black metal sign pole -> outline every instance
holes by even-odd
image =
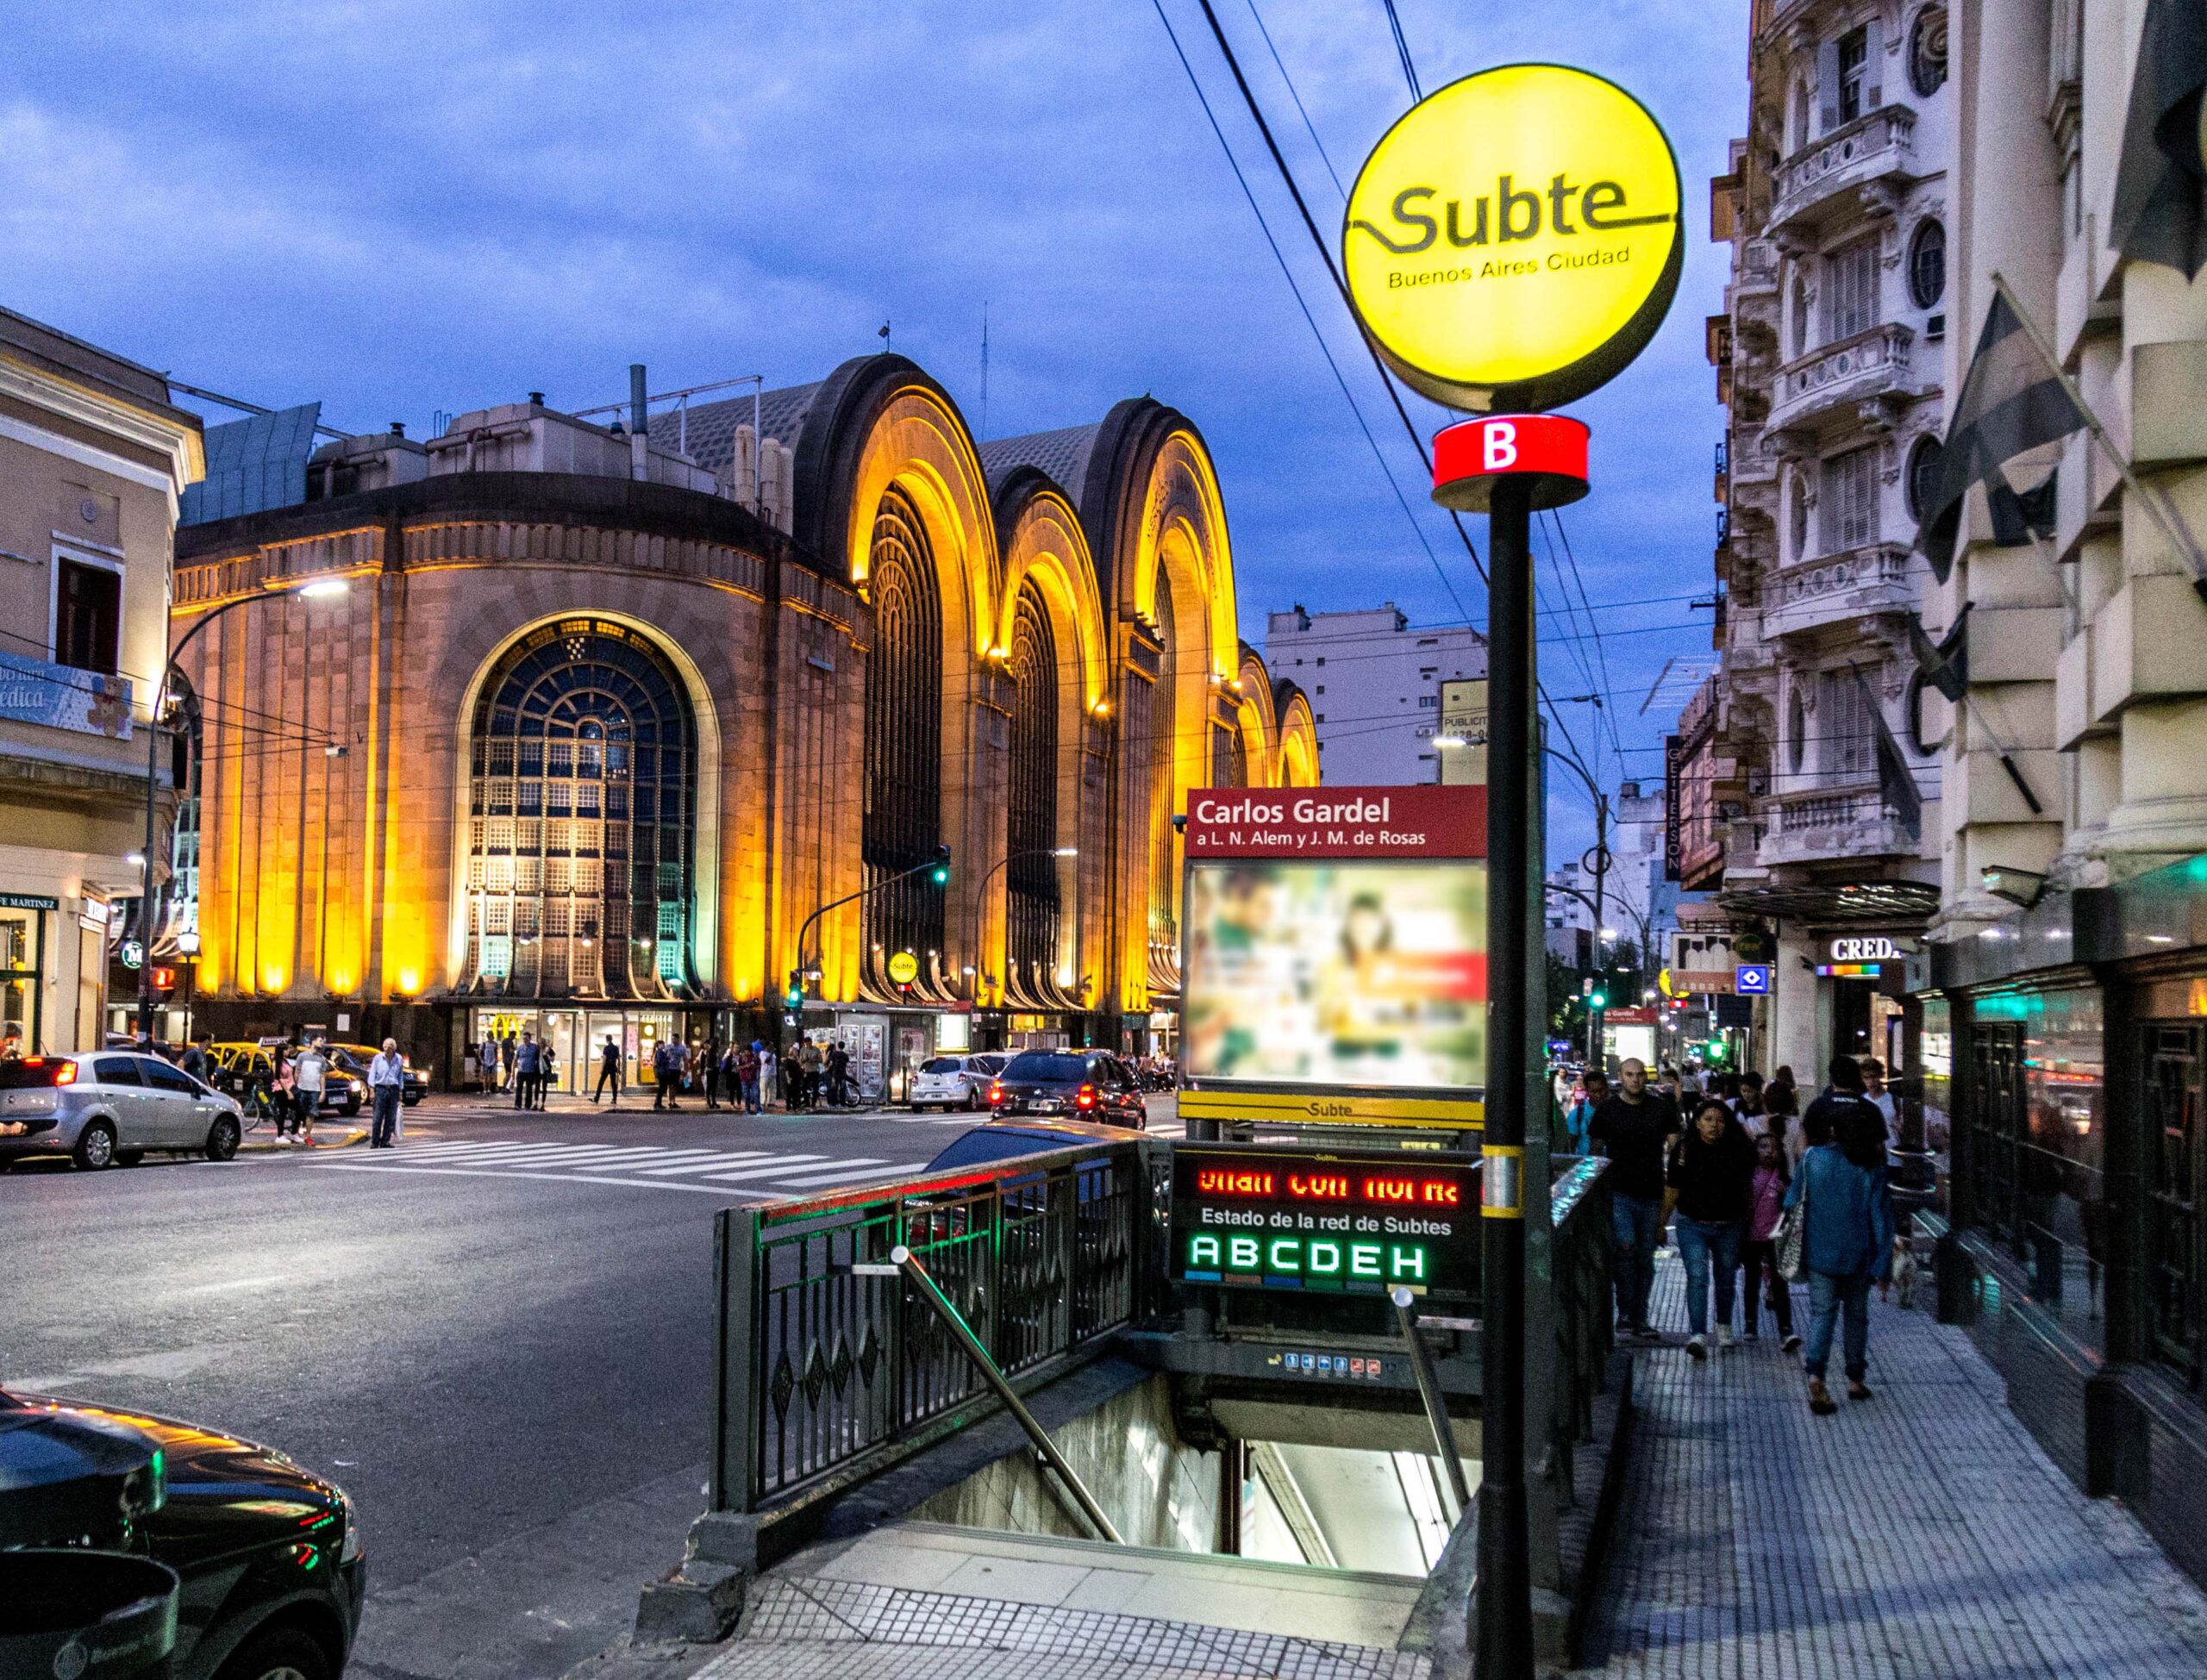
[[[1473,1640],[1480,1680],[1529,1680],[1533,1668],[1524,1404],[1526,1258],[1522,1173],[1528,1090],[1526,1053],[1529,964],[1528,815],[1533,796],[1531,737],[1535,703],[1529,527],[1531,480],[1504,473],[1493,482],[1488,531],[1491,584],[1488,657],[1490,689],[1488,949],[1491,993],[1482,1177],[1482,1479],[1479,1492],[1479,1580]]]

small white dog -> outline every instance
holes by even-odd
[[[1908,1239],[1898,1234],[1894,1237],[1892,1251],[1891,1283],[1898,1303],[1904,1310],[1914,1307],[1919,1267]]]

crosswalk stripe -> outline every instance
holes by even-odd
[[[408,1153],[422,1158],[458,1157],[482,1158],[496,1154],[587,1148],[606,1150],[619,1149],[623,1152],[641,1152],[648,1149],[649,1146],[571,1145],[537,1140],[474,1140],[413,1146]]]
[[[603,1159],[610,1156],[629,1159],[638,1159],[628,1152],[611,1152],[603,1146],[530,1145],[524,1146],[478,1150],[462,1158],[471,1165],[496,1160],[540,1165]]]
[[[791,1177],[785,1180],[783,1188],[810,1189],[822,1187],[855,1178],[879,1177],[885,1179],[902,1174],[918,1171],[926,1164],[916,1161],[853,1167],[841,1171]]]
[[[742,1163],[770,1161],[778,1159],[794,1160],[817,1159],[810,1157],[776,1157],[769,1151],[736,1152],[721,1155],[710,1159],[675,1165],[642,1168],[633,1172],[630,1176],[653,1178],[694,1176],[717,1172]]]
[[[769,1177],[781,1177],[817,1170],[823,1171],[838,1165],[857,1167],[872,1167],[887,1164],[875,1158],[852,1158],[839,1164],[833,1158],[816,1156],[784,1157],[779,1164],[709,1175],[709,1182],[724,1183]]]
[[[584,1171],[617,1171],[638,1168],[663,1166],[676,1163],[726,1159],[730,1159],[727,1152],[714,1150],[669,1150],[647,1151],[624,1161],[610,1161],[578,1169]]]

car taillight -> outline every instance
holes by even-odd
[[[1092,1084],[1084,1084],[1077,1091],[1075,1099],[1078,1108],[1087,1109],[1095,1107],[1097,1098],[1097,1091]]]
[[[1007,1095],[1000,1081],[992,1081],[988,1090],[987,1099],[991,1104],[1002,1104],[1006,1099]]]
[[[72,1061],[63,1061],[57,1068],[53,1083],[58,1086],[72,1085],[78,1076],[78,1064]]]

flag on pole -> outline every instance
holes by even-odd
[[[1850,659],[1848,668],[1865,698],[1873,723],[1880,796],[1912,836],[1921,837],[1922,798],[1905,758],[1885,719],[1882,703],[1858,666]]]
[[[2025,451],[2060,440],[2089,423],[2048,362],[2039,353],[2003,289],[1997,288],[1952,414],[1935,486],[1926,499],[1916,542],[1941,584],[1951,571],[1961,514],[1969,489],[1980,483],[1986,485],[1998,543],[2010,546],[2053,532],[2053,476],[2019,495],[2003,472],[2004,465]]]
[[[1926,681],[1950,702],[1960,703],[1967,690],[1967,618],[1969,608],[1966,604],[1946,634],[1935,645],[1924,629],[1920,615],[1910,613],[1908,619],[1908,633],[1918,668]]]
[[[2126,259],[2164,264],[2194,278],[2207,259],[2207,157],[2203,157],[2202,97],[2207,84],[2207,9],[2198,0],[2148,0],[2135,66],[2112,208],[2110,241]]]

